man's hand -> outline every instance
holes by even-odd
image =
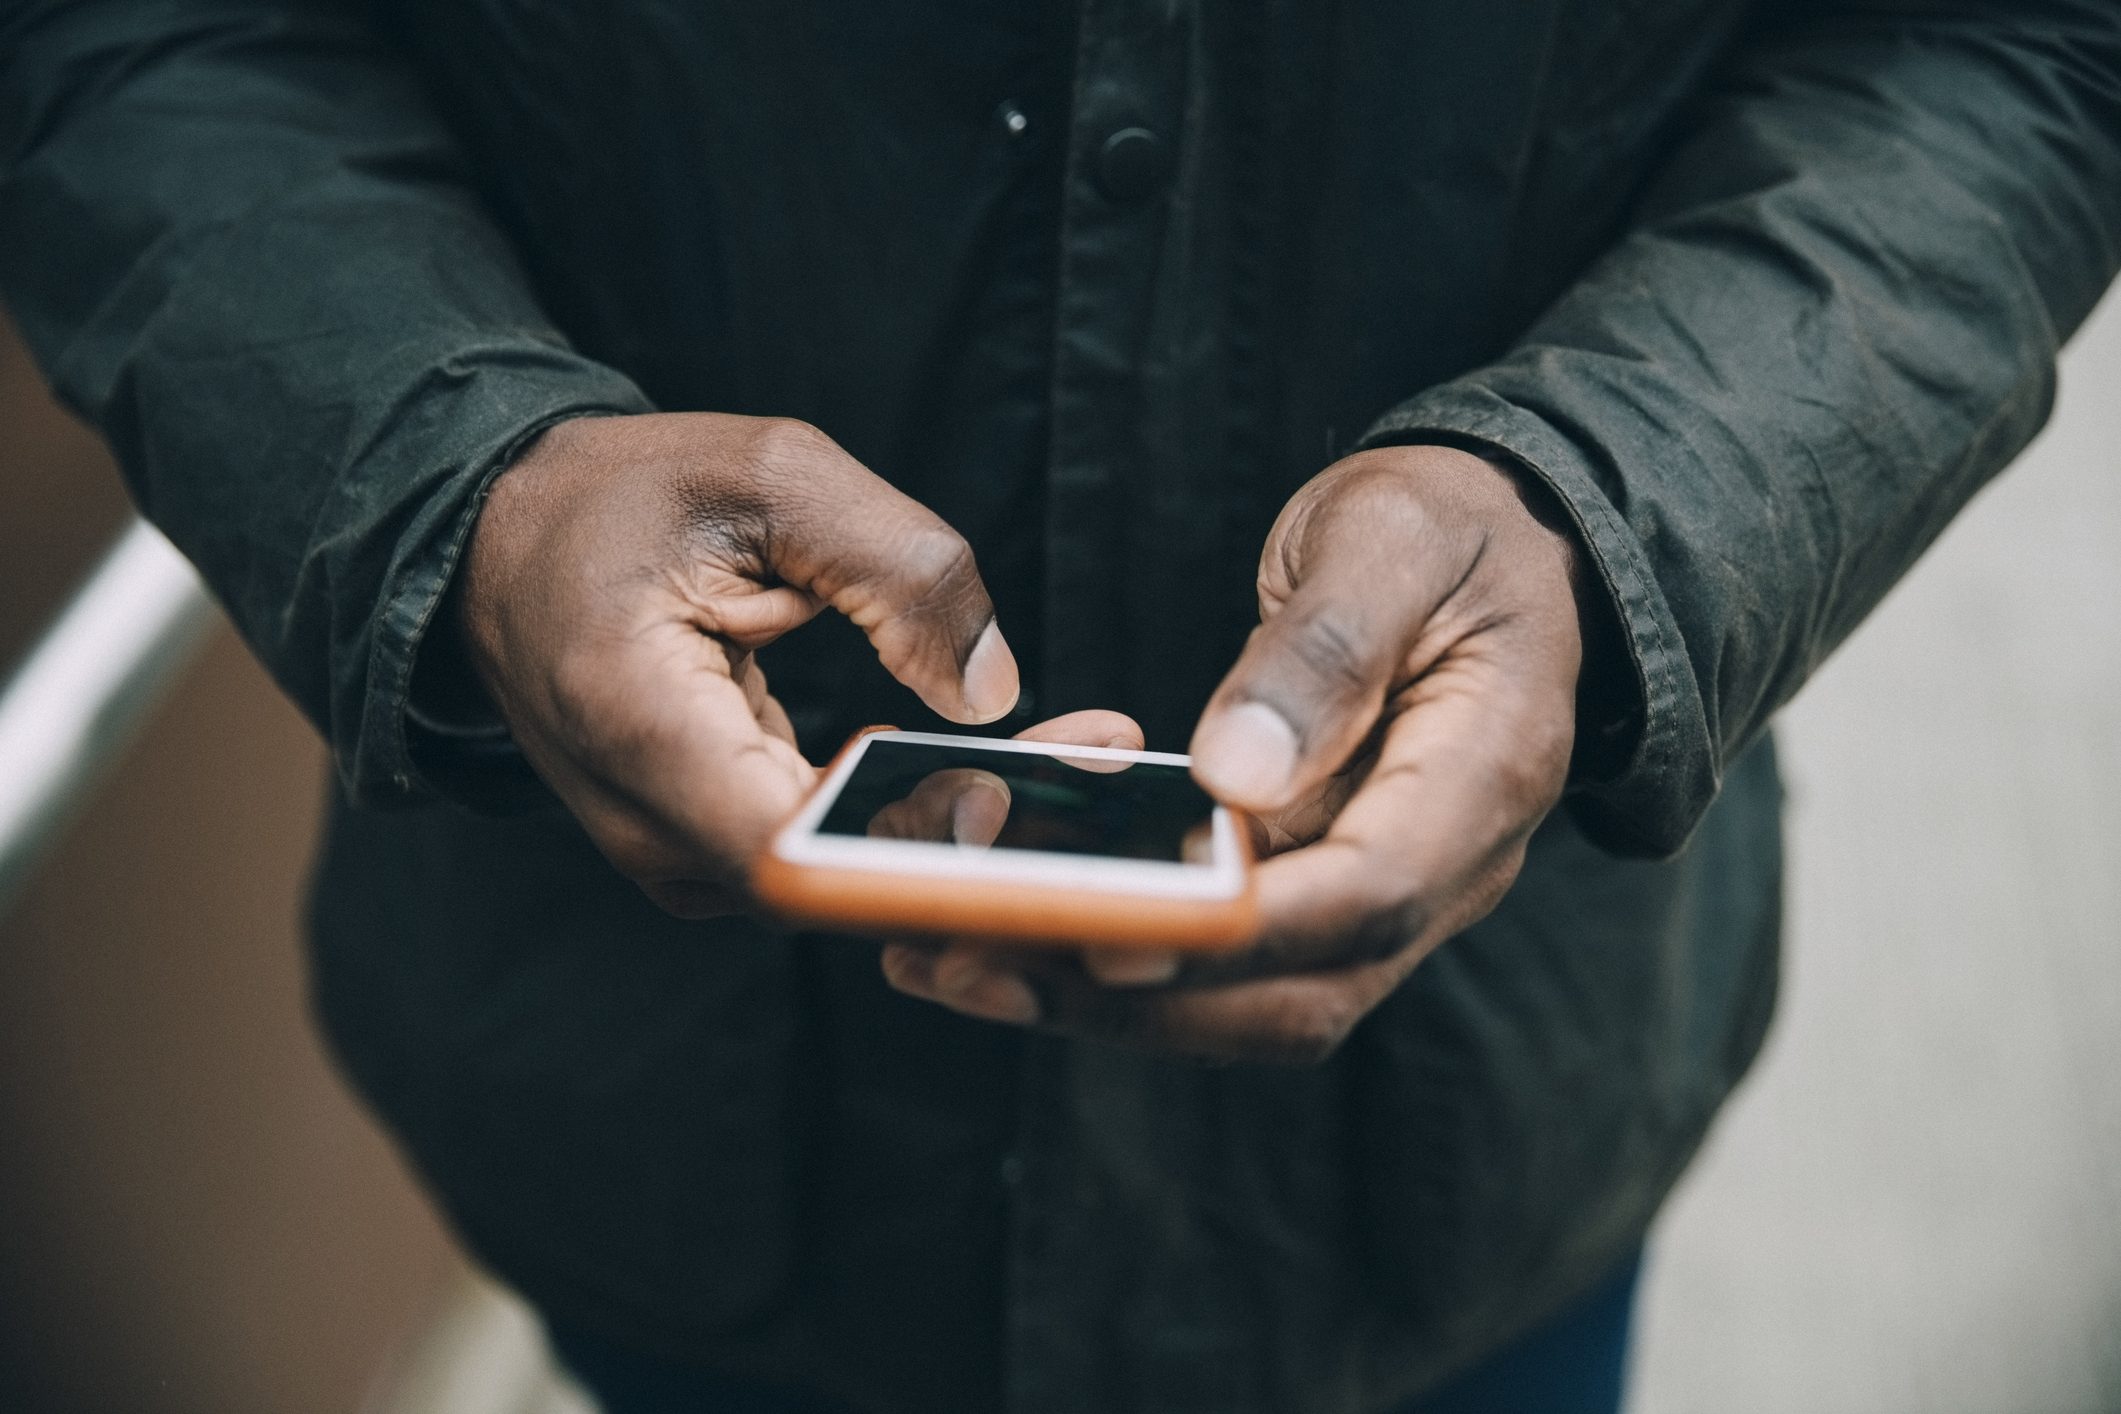
[[[581,418],[550,428],[494,486],[477,523],[456,601],[459,629],[474,669],[532,765],[570,807],[608,858],[664,908],[689,917],[725,911],[740,904],[743,870],[771,831],[792,812],[815,777],[752,654],[829,605],[862,627],[888,669],[943,717],[970,724],[1003,717],[1018,698],[1017,670],[966,542],[937,517],[859,465],[826,436],[799,422],[706,414]]]
[[[1220,799],[1254,813],[1271,856],[1258,871],[1264,930],[1256,946],[1230,957],[1184,965],[1169,957],[1005,954],[969,942],[937,950],[895,945],[883,960],[893,985],[977,1015],[1218,1058],[1321,1059],[1438,944],[1489,912],[1515,878],[1530,834],[1561,794],[1573,741],[1575,691],[1582,651],[1573,540],[1529,499],[1517,474],[1472,454],[1433,446],[1362,452],[1330,467],[1288,503],[1268,538],[1257,579],[1262,622],[1206,710],[1194,736],[1195,775]]]

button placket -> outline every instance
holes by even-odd
[[[1164,188],[1171,164],[1169,145],[1159,134],[1145,127],[1129,126],[1114,132],[1099,148],[1096,163],[1096,183],[1108,199],[1123,205],[1138,203]]]
[[[1189,5],[1168,0],[1090,0],[1081,13],[1073,103],[1065,116],[1067,164],[1061,213],[1045,531],[1045,713],[1115,704],[1130,610],[1125,600],[1126,502],[1116,491],[1144,475],[1133,410],[1138,398],[1136,355],[1153,312],[1170,185],[1180,141],[1192,18]],[[1000,1173],[1011,1211],[1005,1386],[1008,1414],[1070,1414],[1082,1406],[1100,1278],[1079,1237],[1076,1137],[1065,1100],[1072,1048],[1065,1041],[1032,1040],[1019,1081],[1018,1141]]]
[[[1192,19],[1190,6],[1144,0],[1105,0],[1087,5],[1082,15],[1073,103],[1069,114],[1055,327],[1047,497],[1045,664],[1049,712],[1111,706],[1118,702],[1129,608],[1123,594],[1126,508],[1116,490],[1142,484],[1136,417],[1139,375],[1136,357],[1157,298],[1156,278],[1170,203],[1163,199],[1178,168]]]

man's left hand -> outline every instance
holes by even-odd
[[[1363,451],[1329,467],[1290,500],[1270,533],[1257,577],[1262,622],[1206,709],[1193,740],[1194,773],[1219,800],[1250,812],[1269,856],[1258,869],[1262,935],[1242,952],[1192,960],[1119,949],[1078,955],[1002,951],[980,942],[887,946],[883,968],[895,987],[977,1016],[1213,1058],[1312,1061],[1324,1058],[1434,948],[1490,911],[1516,878],[1530,834],[1561,795],[1572,749],[1581,647],[1575,541],[1516,470],[1461,450],[1419,446]]]

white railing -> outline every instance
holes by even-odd
[[[158,531],[136,520],[117,541],[0,691],[0,914],[29,874],[40,854],[198,646],[214,618],[213,605],[191,567]]]
[[[161,534],[137,519],[125,530],[0,691],[0,916],[29,877],[44,851],[193,655],[217,614],[194,570]],[[593,1414],[594,1405],[557,1372],[533,1315],[515,1296],[467,1270],[453,1283],[442,1309],[409,1340],[362,1405],[365,1414]]]

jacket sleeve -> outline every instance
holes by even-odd
[[[448,137],[401,66],[348,11],[319,0],[0,0],[0,290],[59,396],[105,434],[141,507],[197,565],[272,674],[328,736],[345,786],[357,800],[387,804],[427,794],[408,739],[406,703],[416,654],[468,533],[487,480],[532,433],[567,415],[648,408],[628,379],[573,352],[541,315],[510,250],[472,192]]]
[[[1598,841],[1616,851],[1659,855],[1679,849],[1717,791],[1721,774],[1978,489],[2030,440],[2051,407],[2058,346],[2091,310],[2121,259],[2121,7],[2108,0],[1879,0],[1875,3],[1782,5],[1745,43],[1645,192],[1627,233],[1501,358],[1393,409],[1365,437],[1369,445],[1441,438],[1502,449],[1549,486],[1567,508],[1611,603],[1634,709],[1618,749],[1580,773],[1570,804]]]

